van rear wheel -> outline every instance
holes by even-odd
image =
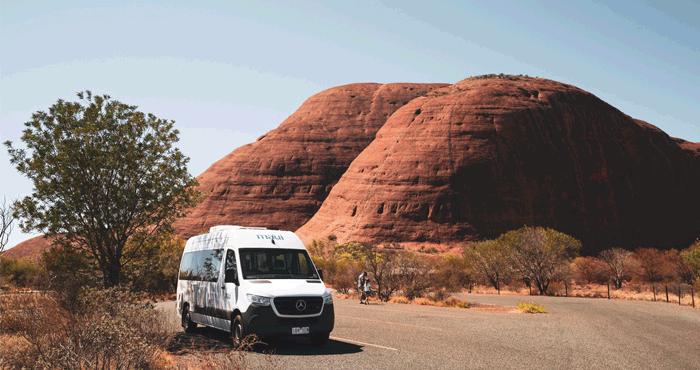
[[[232,343],[235,348],[240,347],[242,342],[246,335],[246,332],[241,315],[237,315],[234,319],[232,323],[231,331]]]
[[[182,326],[186,334],[187,333],[192,333],[196,330],[197,324],[191,320],[190,312],[188,306],[186,306],[183,311],[182,316]]]

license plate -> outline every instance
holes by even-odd
[[[292,334],[294,335],[305,334],[309,334],[309,327],[293,327],[292,330]]]

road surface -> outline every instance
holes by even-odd
[[[369,305],[360,305],[357,300],[335,299],[336,326],[327,345],[323,347],[313,347],[305,339],[281,340],[265,346],[257,346],[251,356],[264,356],[263,352],[273,351],[279,358],[279,367],[293,369],[323,368],[330,369],[603,369],[700,369],[700,310],[666,303],[599,299],[526,296],[462,294],[458,298],[471,302],[515,307],[519,301],[530,301],[546,306],[547,314],[526,314],[511,312],[478,312],[470,310],[373,302]],[[185,341],[207,338],[205,346],[228,346],[226,333],[201,328],[193,335],[178,334],[179,340]],[[165,302],[158,306],[167,312],[174,312],[174,302]],[[173,326],[178,324],[173,314]]]

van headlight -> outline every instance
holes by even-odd
[[[330,292],[327,292],[322,296],[323,298],[324,305],[332,305],[333,303],[333,301],[332,296]]]
[[[246,294],[246,295],[248,299],[253,305],[258,306],[270,306],[271,302],[271,298],[250,294]]]

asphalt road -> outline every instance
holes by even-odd
[[[478,312],[461,309],[406,305],[374,302],[370,305],[361,305],[355,300],[335,299],[336,325],[327,346],[314,348],[304,339],[282,340],[263,346],[256,346],[251,356],[261,356],[270,351],[276,353],[279,368],[300,369],[316,368],[339,369],[637,369],[700,369],[700,310],[666,303],[577,298],[508,296],[464,294],[458,297],[473,303],[494,304],[515,307],[519,301],[530,301],[546,306],[548,314]],[[186,341],[207,337],[207,345],[227,346],[227,334],[209,329],[202,329],[193,335],[178,334],[180,339]],[[159,304],[167,312],[174,312],[174,302]]]

